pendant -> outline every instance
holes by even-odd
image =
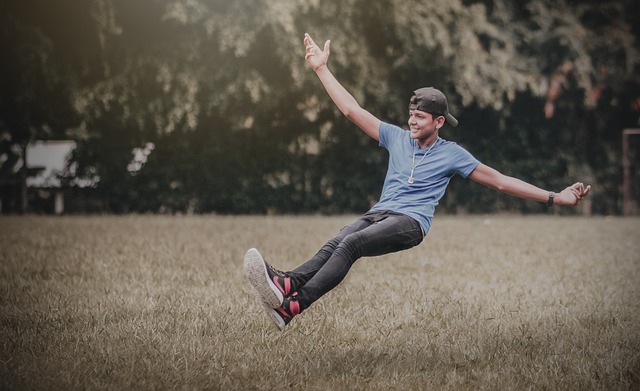
[[[408,179],[408,183],[410,184],[413,184],[414,182],[414,178],[410,176]]]

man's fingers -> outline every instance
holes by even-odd
[[[307,46],[311,45],[315,45],[314,41],[313,40],[310,36],[309,34],[305,33],[305,41],[304,41]]]
[[[591,189],[591,186],[589,185],[585,187],[583,183],[579,182],[578,182],[573,185],[569,187],[569,188],[574,198],[573,206],[579,204],[582,199],[588,195]]]
[[[305,33],[304,43],[306,47],[307,50],[311,50],[315,48],[315,49],[319,50],[319,48],[311,37],[308,33]],[[326,51],[330,50],[330,40],[327,40],[324,45],[324,51]]]
[[[574,195],[579,197],[582,193],[579,189],[571,188],[571,191]]]
[[[583,183],[579,182],[578,182],[572,186],[572,191],[574,188],[578,195],[582,198],[586,197],[589,193],[591,189],[591,186],[589,185],[585,187]]]
[[[586,190],[584,184],[580,182],[576,182],[571,188],[574,193],[577,197],[582,198],[588,194],[588,190]]]
[[[324,50],[322,51],[329,53],[330,49],[330,40],[327,40],[324,45]]]

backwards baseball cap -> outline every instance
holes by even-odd
[[[445,116],[446,122],[453,126],[457,126],[458,121],[454,116],[449,113],[448,104],[446,97],[441,91],[432,87],[425,87],[414,91],[414,94],[410,100],[409,109],[412,110],[419,110],[433,114]]]

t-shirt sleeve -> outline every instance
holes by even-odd
[[[457,163],[454,169],[455,173],[465,178],[467,178],[471,173],[480,163],[474,156],[465,149],[457,145],[455,149],[456,156],[455,160]]]
[[[403,129],[397,126],[382,122],[379,129],[379,145],[389,150],[389,148],[394,139],[402,135]]]

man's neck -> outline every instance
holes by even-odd
[[[418,144],[418,146],[422,149],[428,147],[437,141],[439,136],[437,131],[436,133],[428,138],[419,140],[416,140]]]

